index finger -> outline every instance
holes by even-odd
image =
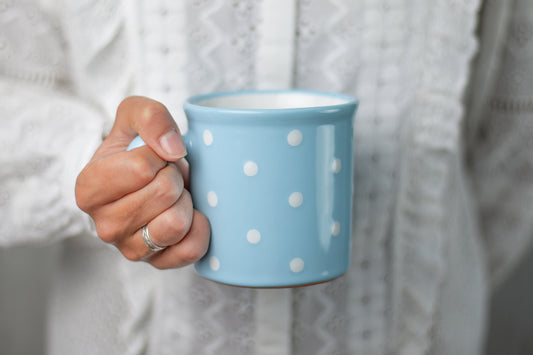
[[[168,164],[152,151],[150,147],[142,147],[130,152],[124,151],[92,160],[83,170],[79,175],[76,184],[76,197],[79,207],[86,212],[94,208],[117,200],[130,193],[141,189],[154,179],[158,172]]]
[[[126,148],[136,135],[141,136],[145,143],[149,146],[163,159],[167,161],[175,161],[183,157],[187,154],[185,144],[182,138],[177,125],[165,106],[159,102],[145,97],[135,96],[126,98],[122,101],[117,110],[116,119],[107,141],[113,142],[120,145],[122,150]]]

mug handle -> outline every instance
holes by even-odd
[[[130,143],[127,148],[127,151],[133,150],[133,149],[141,147],[146,145],[146,144],[142,139],[140,136],[136,136]]]
[[[127,148],[127,151],[130,151],[136,148],[138,148],[146,145],[146,144],[140,136],[136,136],[130,143]],[[188,151],[190,147],[190,143],[188,139],[186,134],[182,136],[185,142],[187,149]]]

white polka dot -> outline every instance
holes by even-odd
[[[294,130],[293,130],[288,134],[287,139],[288,143],[292,146],[296,146],[300,145],[303,139],[303,137],[302,132],[296,129]]]
[[[215,192],[213,191],[209,191],[207,195],[207,199],[210,206],[213,207],[217,206],[218,202],[218,198]]]
[[[340,223],[337,221],[336,221],[332,224],[331,229],[331,234],[334,236],[338,236],[340,232]]]
[[[332,164],[331,168],[334,173],[337,174],[341,171],[341,165],[342,167],[341,160],[339,159],[335,159]]]
[[[258,172],[258,167],[256,163],[251,161],[249,161],[245,163],[243,167],[243,172],[244,170],[245,175],[250,176],[255,176]]]
[[[289,197],[289,202],[290,206],[295,208],[301,206],[303,202],[303,195],[299,192],[293,192]]]
[[[218,271],[220,268],[220,262],[218,258],[214,256],[211,256],[209,260],[209,264],[210,268],[214,271]]]
[[[211,131],[206,129],[203,133],[203,140],[206,146],[210,146],[213,142],[213,136]]]
[[[293,272],[298,273],[302,271],[304,267],[304,261],[300,258],[295,258],[291,260],[290,265],[290,270]]]
[[[261,239],[261,235],[259,231],[255,229],[252,229],[248,231],[246,236],[249,243],[254,244],[255,244],[259,243]]]

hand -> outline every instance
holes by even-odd
[[[193,209],[191,197],[187,189],[188,183],[188,164],[184,158],[186,151],[184,142],[174,121],[167,110],[162,104],[144,97],[131,97],[126,99],[119,105],[114,125],[109,135],[100,146],[90,161],[77,178],[76,187],[76,200],[79,207],[91,216],[94,221],[98,236],[105,242],[115,245],[127,259],[135,261],[143,260],[160,269],[180,267],[193,263],[204,255],[208,247],[210,231],[209,223],[204,215]],[[154,253],[143,241],[141,228],[147,225],[152,240],[155,244],[167,248]],[[127,146],[138,133],[147,145],[130,151],[126,151]]]

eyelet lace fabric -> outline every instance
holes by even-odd
[[[180,105],[189,95],[217,90],[232,90],[274,86],[337,91],[351,94],[360,100],[355,129],[355,195],[352,264],[345,276],[326,284],[289,290],[252,290],[221,285],[202,279],[190,268],[160,272],[146,265],[120,261],[119,273],[126,314],[114,314],[125,354],[410,354],[448,354],[450,348],[469,354],[478,353],[482,324],[472,314],[484,306],[465,296],[459,308],[444,301],[443,295],[463,295],[449,285],[461,284],[457,280],[474,280],[469,296],[483,293],[483,260],[476,258],[485,249],[477,244],[476,217],[468,212],[469,187],[462,164],[463,144],[471,157],[474,186],[494,276],[508,270],[530,239],[531,223],[531,158],[526,148],[531,144],[530,95],[532,26],[526,2],[518,0],[502,61],[506,69],[497,75],[494,93],[481,101],[486,109],[479,117],[465,116],[463,100],[477,43],[475,37],[479,1],[438,0],[431,2],[423,0],[306,0],[280,1],[278,8],[256,0],[206,1],[137,0],[128,2],[86,1],[52,5],[51,1],[0,2],[0,20],[9,30],[0,34],[0,73],[6,102],[17,96],[2,113],[20,117],[7,125],[11,137],[0,131],[2,151],[15,152],[16,142],[30,127],[65,131],[54,143],[51,155],[28,166],[2,171],[0,178],[10,184],[0,186],[0,212],[2,216],[1,244],[16,244],[13,236],[27,220],[10,219],[6,211],[32,206],[33,213],[46,210],[25,240],[64,238],[91,230],[75,211],[72,195],[68,205],[62,204],[63,190],[70,191],[76,174],[112,124],[114,111],[121,99],[130,94],[144,94],[166,104],[184,133],[188,127]],[[444,333],[442,325],[461,312],[467,316],[456,328],[456,338]],[[280,53],[283,76],[269,76],[265,68],[274,54]],[[19,110],[29,100],[38,108],[48,107],[47,114]],[[29,95],[18,92],[24,85],[44,87],[51,92],[37,91]],[[17,44],[18,32],[35,41]],[[475,140],[462,141],[463,126]],[[63,129],[76,117],[76,130]],[[58,222],[68,227],[56,235]],[[67,132],[86,139],[73,141]],[[34,195],[40,190],[44,191],[35,204]],[[14,18],[24,18],[22,23],[9,23]],[[69,164],[48,163],[56,158]],[[19,152],[29,159],[35,152]],[[281,37],[268,35],[275,28]],[[24,180],[14,185],[20,174]],[[475,259],[477,267],[467,267]]]
[[[355,173],[356,178],[353,265],[345,277],[327,284],[291,291],[291,326],[286,329],[291,354],[387,353],[394,346],[398,354],[428,350],[438,292],[444,271],[442,208],[446,185],[446,154],[457,154],[458,130],[461,113],[459,100],[467,79],[468,63],[476,46],[473,38],[459,33],[473,33],[475,22],[470,19],[478,6],[440,1],[434,6],[424,2],[376,1],[298,1],[296,5],[294,74],[291,80],[295,87],[348,92],[359,98],[361,102],[356,124]],[[181,94],[248,88],[258,85],[254,65],[260,36],[255,25],[261,14],[260,2],[236,1],[231,3],[195,1],[184,6],[187,56],[184,63],[187,81]],[[262,325],[253,310],[261,291],[242,290],[207,282],[190,275],[186,284],[194,296],[187,302],[195,341],[187,343],[194,353],[253,353],[254,335]],[[161,288],[160,312],[153,321],[171,325],[167,329],[179,329],[178,309],[172,310],[170,293],[176,297],[179,291],[173,289],[171,272]],[[160,328],[153,346],[154,353],[166,353],[167,349],[182,348],[185,337],[173,337]],[[167,54],[159,49],[146,51],[147,62],[165,62],[155,57],[170,54],[173,43],[181,43],[177,32],[165,31],[166,42],[158,45],[169,49]],[[142,34],[149,39],[151,26],[162,26],[166,3],[149,2],[154,19],[146,21]],[[149,93],[159,87],[175,87],[170,80],[161,75],[158,84],[144,88]],[[405,248],[413,250],[409,259],[402,259]],[[447,15],[431,21],[433,12]],[[397,226],[392,225],[393,216],[401,218]],[[403,159],[410,168],[399,169]],[[391,342],[392,336],[398,336],[399,343]],[[443,161],[428,159],[428,154]],[[422,250],[433,255],[418,255]],[[154,34],[161,31],[153,27]]]

